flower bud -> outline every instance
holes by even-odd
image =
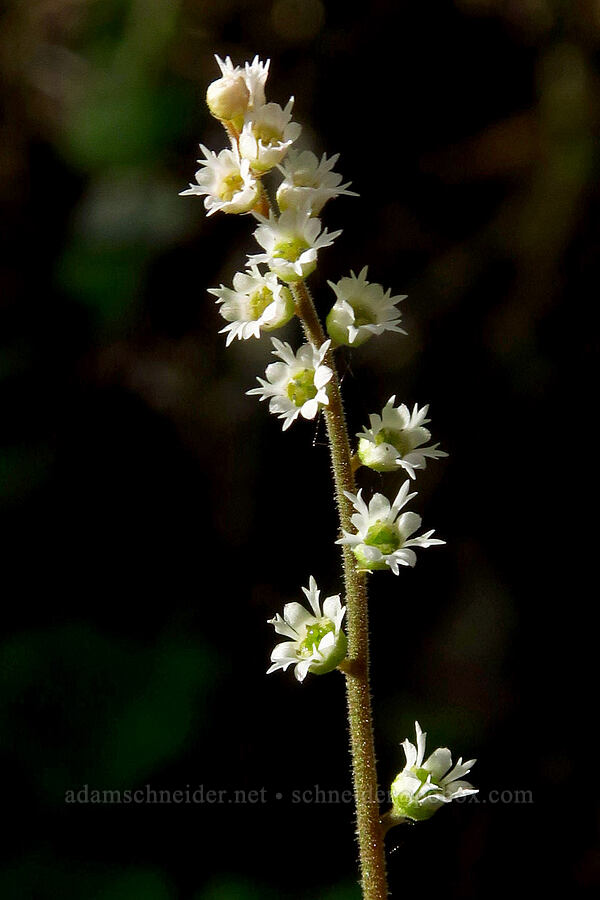
[[[236,75],[227,75],[212,82],[207,89],[206,101],[212,115],[222,121],[234,121],[243,119],[249,104],[250,94],[244,77],[241,73]]]

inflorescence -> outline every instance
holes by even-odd
[[[257,58],[240,66],[216,57],[222,76],[209,85],[206,97],[211,114],[223,124],[231,146],[216,153],[200,144],[203,156],[193,184],[181,194],[202,196],[207,213],[250,214],[257,222],[253,235],[262,251],[248,255],[245,271],[234,274],[231,288],[222,285],[208,291],[217,298],[227,346],[236,339],[258,338],[283,327],[299,312],[294,289],[317,268],[319,252],[330,246],[343,232],[324,229],[319,217],[328,201],[340,196],[358,196],[333,168],[340,159],[295,148],[302,127],[292,120],[293,96],[283,107],[266,99],[265,90],[270,64]],[[354,507],[353,532],[345,530],[337,543],[350,547],[360,573],[390,570],[398,576],[400,568],[416,564],[415,548],[426,548],[445,543],[428,532],[415,536],[422,523],[419,514],[401,509],[418,494],[408,489],[428,460],[446,457],[426,427],[428,406],[414,405],[412,412],[392,395],[379,414],[372,414],[360,434],[353,463],[381,473],[403,471],[407,477],[392,503],[382,492],[363,500],[363,491],[345,494]],[[399,303],[407,298],[368,281],[367,267],[328,283],[336,297],[326,318],[327,339],[318,346],[309,340],[297,349],[273,337],[273,353],[278,359],[267,366],[265,376],[247,393],[269,401],[269,411],[281,419],[285,431],[299,418],[312,419],[329,404],[329,390],[334,374],[332,350],[343,344],[354,349],[386,331],[405,335]],[[310,608],[291,601],[270,622],[285,639],[273,649],[269,673],[292,666],[298,681],[343,667],[348,643],[343,628],[346,609],[337,594],[322,601],[313,576],[303,590]],[[463,778],[475,761],[460,762],[452,769],[450,750],[439,748],[424,762],[425,735],[416,723],[417,745],[404,741],[406,764],[391,786],[393,807],[387,815],[388,823],[424,819],[453,798],[476,792]],[[262,179],[270,173],[282,176],[272,203]]]

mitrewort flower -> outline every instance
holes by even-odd
[[[301,126],[297,123],[291,121],[291,112],[294,98],[290,98],[284,109],[278,103],[269,103],[253,108],[246,115],[239,139],[239,148],[241,156],[248,160],[253,171],[262,174],[279,164],[287,153],[290,146],[300,136]]]
[[[327,201],[341,195],[358,196],[355,192],[347,190],[351,183],[341,184],[343,176],[331,171],[339,158],[339,153],[328,159],[324,153],[320,161],[315,154],[309,151],[298,152],[291,150],[285,161],[279,168],[284,178],[277,191],[276,198],[280,211],[293,207],[307,206],[313,216],[317,216]]]
[[[283,361],[270,364],[266,370],[266,381],[258,376],[261,387],[247,391],[248,395],[258,394],[261,401],[269,397],[269,411],[284,420],[283,428],[285,432],[300,414],[307,419],[314,419],[319,408],[329,403],[326,387],[334,372],[322,363],[330,344],[328,340],[319,349],[310,343],[304,344],[295,354],[290,345],[273,338],[274,352]]]
[[[415,469],[426,468],[426,458],[444,458],[449,454],[437,449],[439,444],[422,447],[431,437],[429,430],[422,426],[430,421],[427,417],[428,405],[419,409],[416,403],[411,414],[404,403],[394,408],[395,396],[393,394],[383,409],[381,415],[373,414],[369,416],[370,428],[363,427],[363,432],[359,434],[358,455],[363,465],[380,472],[395,471],[399,466],[405,469],[411,478],[415,478]]]
[[[266,263],[269,267],[280,279],[289,283],[300,281],[313,272],[317,264],[317,253],[319,249],[329,246],[341,234],[341,230],[329,234],[326,228],[321,234],[321,224],[320,219],[312,217],[310,208],[303,206],[286,210],[278,217],[271,212],[269,218],[256,215],[261,223],[254,233],[256,239],[266,252],[248,257],[251,263]]]
[[[206,159],[197,161],[203,168],[196,172],[197,185],[190,184],[189,188],[181,192],[180,195],[206,195],[204,202],[208,216],[220,210],[225,213],[241,213],[250,211],[258,201],[261,187],[252,174],[247,160],[240,159],[237,149],[224,149],[217,154],[200,145]]]
[[[268,670],[267,674],[280,669],[286,670],[291,664],[295,666],[295,676],[299,682],[303,681],[309,671],[314,674],[324,674],[335,669],[347,654],[347,639],[340,627],[347,607],[341,605],[339,595],[327,597],[323,602],[322,609],[319,601],[319,592],[315,579],[311,576],[309,580],[309,588],[302,588],[311,607],[312,613],[299,603],[293,602],[284,605],[283,619],[279,614],[269,621],[274,627],[276,632],[290,639],[276,645],[271,655],[272,664]]]
[[[469,782],[462,780],[462,776],[467,774],[475,763],[475,758],[464,762],[460,757],[453,769],[450,749],[438,748],[424,761],[426,734],[422,732],[418,722],[415,722],[416,734],[416,747],[407,738],[402,744],[406,757],[405,766],[392,783],[391,792],[393,807],[391,818],[422,820],[430,818],[437,809],[455,799],[479,792]]]
[[[233,279],[233,290],[222,286],[208,291],[218,298],[217,302],[221,304],[219,312],[228,323],[219,333],[227,333],[227,347],[236,337],[240,340],[252,337],[260,337],[261,331],[271,331],[283,326],[293,317],[295,309],[293,298],[289,289],[279,282],[274,273],[270,272],[261,274],[257,266],[252,264],[246,273],[236,273]]]
[[[391,290],[384,291],[381,285],[366,281],[367,267],[364,267],[357,277],[353,271],[349,277],[344,277],[336,284],[330,281],[328,283],[335,293],[337,300],[328,315],[326,322],[328,333],[336,343],[358,347],[374,335],[379,335],[385,331],[390,331],[407,334],[399,325],[402,316],[395,304],[405,299],[407,295],[391,296]]]
[[[414,538],[409,537],[421,526],[421,517],[413,512],[406,512],[399,516],[400,511],[417,493],[408,493],[410,481],[406,480],[400,489],[393,503],[380,493],[375,493],[367,506],[362,497],[362,490],[355,494],[344,492],[357,511],[350,519],[357,530],[355,535],[343,530],[344,537],[339,539],[336,543],[350,546],[357,560],[361,571],[369,571],[382,570],[389,567],[395,575],[399,574],[399,566],[414,566],[416,562],[416,555],[412,547],[420,547],[424,548],[446,543],[442,540],[432,538],[433,530]]]
[[[212,115],[223,121],[232,121],[237,128],[241,130],[246,112],[257,106],[265,105],[265,93],[264,89],[268,74],[270,59],[263,64],[256,55],[252,63],[245,62],[244,67],[234,66],[228,55],[224,61],[215,56],[222,73],[222,77],[212,82],[207,89],[206,100]]]

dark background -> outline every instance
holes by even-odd
[[[591,896],[600,879],[595,837],[595,583],[580,576],[592,545],[595,393],[588,390],[600,267],[598,159],[600,8],[597,2],[461,0],[453,2],[348,4],[305,1],[32,0],[2,4],[0,64],[3,117],[0,182],[4,257],[0,274],[0,486],[3,592],[0,692],[5,865],[0,880],[2,898],[245,900],[276,897],[355,900],[358,896],[350,803],[293,803],[293,792],[350,788],[342,678],[335,673],[297,685],[290,672],[265,677],[274,635],[267,622],[314,574],[326,595],[342,589],[324,426],[298,422],[288,433],[247,391],[269,360],[269,341],[225,344],[209,287],[227,284],[256,246],[248,217],[205,216],[202,200],[177,196],[193,177],[199,141],[218,151],[227,141],[204,107],[205,86],[219,74],[212,55],[272,58],[267,98],[283,104],[294,93],[303,148],[342,154],[337,168],[361,195],[328,204],[324,224],[345,232],[321,257],[311,284],[323,315],[334,298],[326,284],[368,264],[371,279],[409,296],[402,306],[408,337],[387,334],[340,358],[352,434],[393,394],[410,405],[430,403],[434,438],[451,455],[420,474],[414,507],[448,544],[419,554],[416,569],[372,577],[372,673],[380,780],[386,788],[404,763],[400,744],[417,717],[436,745],[479,759],[472,775],[479,801],[452,805],[428,822],[389,832],[391,896]],[[68,804],[64,796],[83,787],[100,790],[144,788],[263,791],[264,803],[162,805]],[[360,484],[392,494],[402,480],[365,473]],[[298,345],[299,329],[293,322],[279,336]]]

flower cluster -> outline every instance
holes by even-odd
[[[239,66],[216,57],[222,76],[210,84],[206,98],[211,113],[223,123],[231,146],[216,153],[201,145],[204,156],[194,184],[181,194],[203,196],[207,213],[251,213],[258,222],[253,234],[263,252],[249,254],[245,271],[235,273],[231,289],[223,284],[208,291],[217,299],[227,346],[236,339],[258,338],[287,324],[299,310],[299,287],[317,266],[319,251],[331,245],[342,233],[323,228],[319,217],[327,201],[339,196],[357,196],[334,169],[339,156],[321,156],[292,146],[300,136],[301,126],[292,121],[293,97],[282,107],[266,98],[270,62],[256,58]],[[354,348],[385,332],[405,334],[398,305],[406,295],[392,295],[390,290],[367,280],[367,266],[336,281],[328,282],[336,298],[325,320],[330,339],[306,342],[296,350],[288,343],[272,338],[276,361],[267,365],[264,378],[258,377],[259,386],[246,392],[268,402],[270,412],[282,420],[284,432],[298,419],[313,419],[329,406],[329,390],[334,374],[333,348],[342,344]],[[354,531],[345,529],[338,543],[350,546],[361,573],[389,569],[395,574],[416,562],[415,549],[443,544],[428,531],[416,536],[422,520],[415,512],[400,512],[416,495],[405,481],[392,503],[380,492],[365,501],[362,490],[346,494],[356,510],[351,519]],[[379,472],[405,471],[410,479],[432,459],[445,456],[426,429],[428,407],[396,405],[393,395],[379,414],[370,415],[370,425],[359,434],[355,462]],[[276,191],[277,206],[270,204],[263,180],[266,174],[278,172],[283,177]]]
[[[181,194],[202,196],[207,214],[250,214],[256,222],[253,235],[262,252],[248,254],[245,271],[234,274],[231,287],[210,288],[223,320],[227,346],[283,327],[298,315],[308,339],[297,349],[273,336],[275,361],[266,366],[265,377],[247,393],[268,401],[269,411],[283,421],[284,432],[298,419],[313,419],[323,410],[331,427],[340,405],[333,350],[343,345],[354,350],[385,332],[405,335],[399,303],[407,298],[367,279],[368,267],[328,283],[335,297],[322,329],[303,281],[316,270],[320,251],[330,246],[343,232],[323,227],[320,217],[327,202],[339,196],[358,196],[335,170],[339,155],[317,157],[312,151],[296,149],[302,126],[292,120],[293,96],[282,106],[266,99],[270,63],[257,57],[241,66],[216,57],[222,75],[208,86],[206,98],[211,114],[223,124],[230,146],[216,153],[200,144],[203,157],[193,183]],[[428,406],[397,405],[395,394],[359,433],[355,456],[346,460],[346,473],[364,466],[380,473],[404,471],[407,477],[392,502],[381,492],[363,500],[363,490],[343,492],[355,511],[349,518],[344,512],[342,537],[336,542],[349,548],[355,560],[350,568],[352,577],[386,569],[398,576],[401,568],[415,566],[416,550],[443,544],[430,530],[419,534],[421,516],[403,509],[417,494],[408,490],[418,471],[426,468],[427,460],[446,457],[426,427]],[[345,661],[349,645],[342,627],[346,610],[337,594],[322,601],[313,576],[303,590],[310,608],[296,602],[286,603],[282,614],[268,620],[285,639],[272,650],[269,673],[293,666],[296,679],[302,683],[309,672],[318,676],[339,668],[351,674],[353,659]],[[453,766],[449,750],[440,747],[424,761],[425,737],[416,723],[417,745],[404,741],[406,765],[392,785],[393,810],[387,815],[393,822],[424,819],[453,798],[476,792],[463,778],[475,760]],[[278,174],[281,178],[272,204],[264,180]]]
[[[216,56],[221,76],[209,85],[206,96],[209,111],[223,124],[231,145],[217,153],[200,144],[203,157],[193,183],[180,194],[202,196],[207,215],[251,213],[258,222],[253,235],[263,251],[248,256],[246,271],[234,274],[232,289],[223,285],[209,290],[217,299],[220,313],[227,323],[223,329],[228,347],[235,339],[244,340],[284,327],[295,314],[295,300],[289,288],[315,271],[319,250],[330,246],[342,232],[324,229],[318,217],[327,201],[342,195],[357,196],[333,169],[339,156],[317,158],[310,150],[297,151],[291,147],[301,135],[301,126],[292,120],[293,98],[283,107],[266,99],[266,87],[270,64],[256,57],[242,66],[235,65],[228,56],[224,61]],[[283,177],[276,192],[277,208],[271,205],[263,180],[264,176],[277,171]],[[297,408],[305,418],[326,401],[321,397],[316,405],[303,403]],[[279,413],[278,404],[270,404],[271,411]],[[286,417],[284,427],[294,420]],[[316,354],[323,348],[313,347]]]
[[[263,174],[282,162],[292,144],[300,136],[301,126],[291,121],[293,98],[283,108],[276,103],[266,102],[265,88],[270,62],[263,63],[256,56],[252,63],[246,62],[243,68],[234,65],[228,56],[224,62],[217,55],[216,59],[221,71],[221,77],[209,85],[206,97],[210,112],[223,123],[231,141],[231,147],[217,154],[200,145],[206,159],[197,161],[204,167],[196,172],[196,183],[181,193],[185,195],[206,195],[204,202],[209,215],[218,210],[228,213],[250,212],[259,204],[263,191],[260,179]]]

